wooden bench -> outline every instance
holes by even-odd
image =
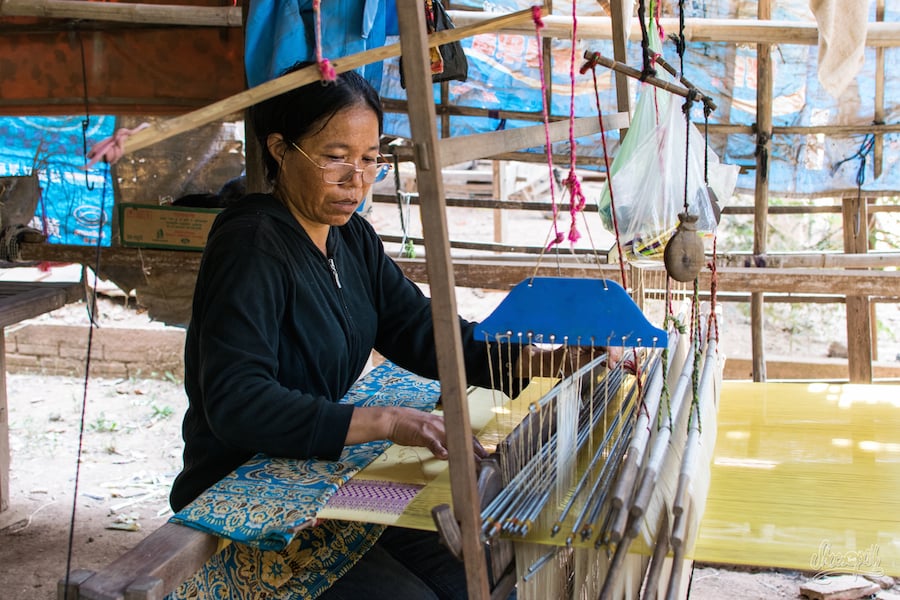
[[[219,539],[209,534],[173,523],[167,523],[146,537],[133,548],[98,572],[87,570],[74,570],[67,579],[60,579],[57,591],[59,599],[74,600],[160,600],[197,572],[218,549]]]
[[[0,513],[9,507],[9,475],[10,459],[8,417],[8,405],[6,387],[5,327],[36,317],[83,298],[84,290],[80,282],[23,282],[1,281],[0,286]]]

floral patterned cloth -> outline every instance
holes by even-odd
[[[258,455],[224,478],[172,517],[170,521],[208,532],[232,542],[210,559],[200,571],[169,596],[169,600],[215,598],[267,600],[276,599],[315,598],[348,570],[375,542],[384,528],[380,525],[331,521],[316,522],[316,515],[338,488],[383,452],[391,442],[381,441],[346,447],[338,461],[302,460],[269,457]],[[440,394],[438,382],[416,376],[386,361],[358,381],[341,401],[359,406],[401,405],[426,410],[434,409]]]

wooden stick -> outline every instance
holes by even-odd
[[[129,137],[124,144],[124,154],[142,149],[169,138],[223,118],[263,101],[306,84],[322,79],[316,64],[274,79],[184,115],[161,121]],[[475,25],[437,32],[427,38],[428,46],[434,47],[504,27],[522,21],[532,19],[532,10],[528,9],[485,21]],[[401,55],[400,43],[396,43],[332,60],[332,65],[337,73],[349,71],[379,61]]]
[[[761,19],[756,20],[740,19],[694,19],[685,19],[685,38],[687,42],[723,42],[739,44],[754,44],[759,43],[776,44],[818,45],[818,28],[814,22]],[[867,23],[866,45],[876,47],[900,47],[900,22],[884,23]],[[610,40],[613,36],[611,17],[579,16],[577,30],[579,39],[597,39]],[[569,16],[550,15],[542,17],[545,27],[540,31],[543,36],[564,39],[571,38],[572,20]],[[448,11],[457,25],[467,25],[488,18],[488,14],[475,11]],[[533,34],[534,30],[523,23],[504,28],[503,33]],[[660,24],[665,31],[678,31],[678,18],[660,18]],[[634,21],[629,32],[629,39],[641,39],[640,24]]]
[[[514,149],[543,146],[545,142],[545,125],[535,125],[485,133],[445,138],[440,141],[439,151],[442,165],[447,166],[494,155]],[[576,138],[600,133],[599,121],[596,116],[575,118],[573,125],[574,134]],[[555,121],[547,126],[551,142],[568,139],[570,121]],[[603,116],[606,129],[620,129],[628,126],[630,116],[626,113],[615,113]]]
[[[133,4],[98,2],[86,2],[82,0],[1,0],[0,5],[0,16],[31,16],[35,17],[168,25],[223,27],[240,27],[243,21],[240,6],[232,7],[213,7],[174,5]]]
[[[642,74],[640,70],[634,68],[603,56],[598,52],[586,51],[584,55],[586,61],[593,62],[638,80],[642,80]],[[659,78],[654,76],[646,76],[643,81],[654,86],[682,97],[687,97],[690,92],[688,89]],[[585,72],[589,65],[582,66],[582,73]]]

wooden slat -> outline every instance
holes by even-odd
[[[32,318],[61,307],[82,297],[83,289],[80,283],[10,282],[0,282],[0,327],[5,327]]]
[[[541,124],[498,131],[443,139],[439,141],[439,153],[441,164],[447,166],[481,158],[489,157],[517,149],[531,148],[545,145],[545,126]],[[596,116],[575,118],[573,127],[576,138],[600,133],[599,120]],[[570,122],[566,120],[553,122],[548,125],[551,142],[568,139]],[[604,116],[604,127],[609,130],[627,127],[629,120],[629,114],[620,112]]]
[[[52,19],[75,19],[93,21],[110,21],[122,23],[138,23],[164,25],[177,25],[219,27],[240,27],[243,21],[240,6],[219,7],[215,6],[195,6],[173,5],[90,2],[82,0],[3,0],[0,4],[0,16],[17,17],[42,17]]]
[[[203,532],[173,523],[167,523],[145,538],[134,547],[109,565],[86,580],[79,587],[79,600],[125,600],[127,588],[136,580],[159,580],[161,589],[167,594],[199,570],[218,548],[218,538]]]
[[[474,456],[466,390],[467,386],[455,296],[454,268],[451,258],[441,168],[441,159],[436,128],[427,35],[423,12],[419,0],[398,0],[397,5],[409,109],[410,126],[416,158],[417,184],[421,198],[429,199],[421,207],[423,230],[428,258],[427,267],[431,290],[432,314],[446,430],[454,516],[459,523],[462,541],[462,550],[466,573],[468,597],[474,600],[490,599],[486,561],[480,533],[480,504],[476,482]]]

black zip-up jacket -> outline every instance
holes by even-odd
[[[430,302],[386,254],[373,228],[356,213],[345,226],[330,228],[324,257],[288,210],[271,195],[253,194],[220,213],[210,233],[197,280],[185,350],[185,387],[190,403],[183,422],[184,468],[174,482],[170,500],[176,512],[258,452],[278,457],[337,459],[342,451],[353,408],[338,403],[361,372],[373,348],[398,365],[425,377],[438,379]],[[489,363],[499,366],[501,361],[487,361],[484,343],[474,341],[476,325],[460,318],[468,383],[490,387]],[[498,374],[493,381],[507,379]]]

